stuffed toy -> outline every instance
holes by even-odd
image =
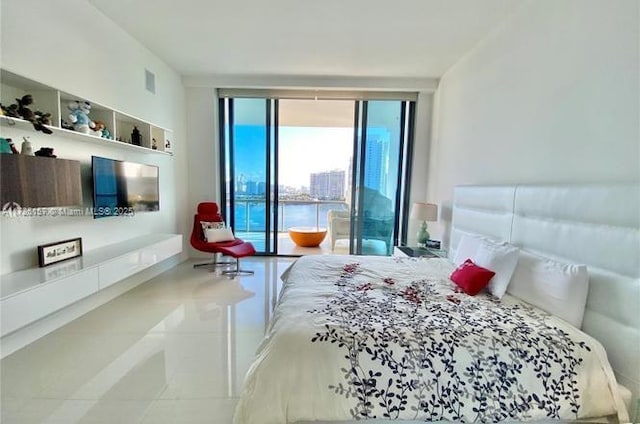
[[[94,122],[95,126],[94,130],[90,132],[93,135],[107,139],[111,139],[111,134],[106,125],[103,121],[97,120],[95,121]]]
[[[44,127],[43,128],[48,131],[42,131],[45,132],[50,131],[47,133],[51,133],[51,131],[47,128],[43,126],[47,125],[52,125],[51,117],[51,113],[46,113],[39,111],[35,111],[34,114],[34,126],[37,125],[42,126]]]
[[[72,124],[67,121],[63,119],[61,121],[61,127],[64,129],[73,131],[74,129],[74,128],[73,124]]]
[[[112,139],[111,133],[110,133],[109,129],[105,127],[102,131],[102,138],[108,139]]]
[[[51,113],[47,113],[36,110],[34,113],[36,121],[40,122],[45,125],[51,125],[52,121],[51,120]]]
[[[43,121],[43,116],[42,112],[38,112],[39,116],[28,107],[33,104],[33,99],[32,95],[28,94],[21,98],[16,100],[18,107],[17,113],[24,119],[32,123],[35,130],[45,132],[43,133],[50,134],[53,132],[46,127]],[[47,122],[50,124],[50,118]]]
[[[56,158],[57,157],[54,153],[54,149],[53,148],[45,147],[41,147],[38,151],[34,152],[35,156]]]
[[[90,102],[85,102],[73,101],[68,104],[68,108],[70,111],[68,118],[74,126],[74,130],[85,134],[89,134],[91,129],[95,128],[94,122],[89,119],[88,114],[90,113],[91,107]]]
[[[21,118],[18,113],[18,105],[16,104],[12,104],[6,107],[3,105],[1,105],[2,110],[4,115],[8,117],[21,119]]]
[[[33,102],[33,97],[29,94],[25,94],[21,99],[16,99],[16,103],[6,107],[0,105],[4,114],[9,117],[23,119],[32,123],[35,130],[43,132],[47,134],[52,134],[51,130],[44,125],[51,125],[50,114],[45,114],[39,111],[33,112],[29,107]]]
[[[5,154],[9,154],[13,153],[9,139],[1,138],[0,136],[0,153]]]
[[[16,100],[18,107],[17,111],[18,115],[22,117],[22,119],[32,122],[35,120],[35,115],[33,111],[28,107],[33,103],[33,99],[32,95],[28,94],[21,98]]]
[[[93,129],[89,131],[89,134],[94,136],[101,137],[102,137],[104,128],[105,128],[105,125],[103,121],[96,120],[95,122],[94,120],[94,127]]]

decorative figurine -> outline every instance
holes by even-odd
[[[34,156],[33,148],[32,147],[31,143],[28,139],[27,137],[23,137],[23,142],[21,148],[21,154],[23,155]]]
[[[14,141],[10,138],[5,139],[7,140],[11,150],[12,154],[19,154],[19,152],[16,147]]]
[[[142,144],[141,135],[139,131],[135,125],[134,128],[132,132],[131,137],[132,144],[139,146]]]
[[[57,157],[54,153],[53,154],[54,150],[53,148],[46,147],[42,147],[37,151],[35,152],[35,156],[46,157],[55,158]]]
[[[153,150],[157,150],[157,143],[155,139],[156,138],[152,138],[152,148]]]

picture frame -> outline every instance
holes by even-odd
[[[426,243],[426,247],[428,248],[437,249],[437,250],[441,249],[441,242],[437,240],[427,240]]]
[[[39,267],[45,267],[52,264],[82,256],[82,241],[80,237],[76,238],[37,246],[38,254]]]

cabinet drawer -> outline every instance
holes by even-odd
[[[103,289],[124,279],[144,269],[148,266],[142,262],[142,251],[135,251],[117,258],[99,266],[99,288]]]
[[[121,256],[99,266],[99,288],[103,289],[147,268],[152,266],[182,251],[182,238],[179,236],[153,244],[138,251]]]
[[[182,250],[182,238],[178,236],[155,244],[142,250],[142,261],[149,266],[156,264],[174,255],[179,254]]]
[[[3,336],[65,307],[98,291],[98,274],[96,268],[91,268],[65,278],[60,279],[5,299],[0,302],[1,316],[1,335]]]

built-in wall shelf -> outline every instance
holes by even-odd
[[[67,93],[2,69],[0,73],[0,101],[4,107],[16,103],[16,99],[28,94],[32,95],[34,102],[28,107],[34,112],[38,110],[42,112],[51,114],[51,125],[46,126],[55,134],[61,137],[117,148],[131,149],[147,153],[172,154],[174,141],[172,131],[101,104],[90,100],[85,97]],[[111,139],[92,134],[88,134],[64,128],[63,121],[70,122],[68,104],[75,101],[91,103],[90,120],[103,122],[111,134]],[[13,127],[25,130],[35,130],[31,123],[22,119],[5,116],[0,116],[0,126],[7,128]],[[135,126],[141,135],[140,145],[132,144],[132,132]],[[15,140],[19,144],[21,140]]]
[[[110,146],[115,148],[143,152],[149,152],[167,155],[171,155],[173,153],[168,151],[154,150],[147,147],[140,146],[103,138],[88,134],[85,134],[74,131],[47,125],[46,127],[52,130],[54,134],[67,139],[71,139],[103,146]],[[26,130],[33,130],[33,126],[30,122],[20,119],[0,116],[0,126],[7,128],[16,128]],[[14,140],[19,149],[22,140]]]

